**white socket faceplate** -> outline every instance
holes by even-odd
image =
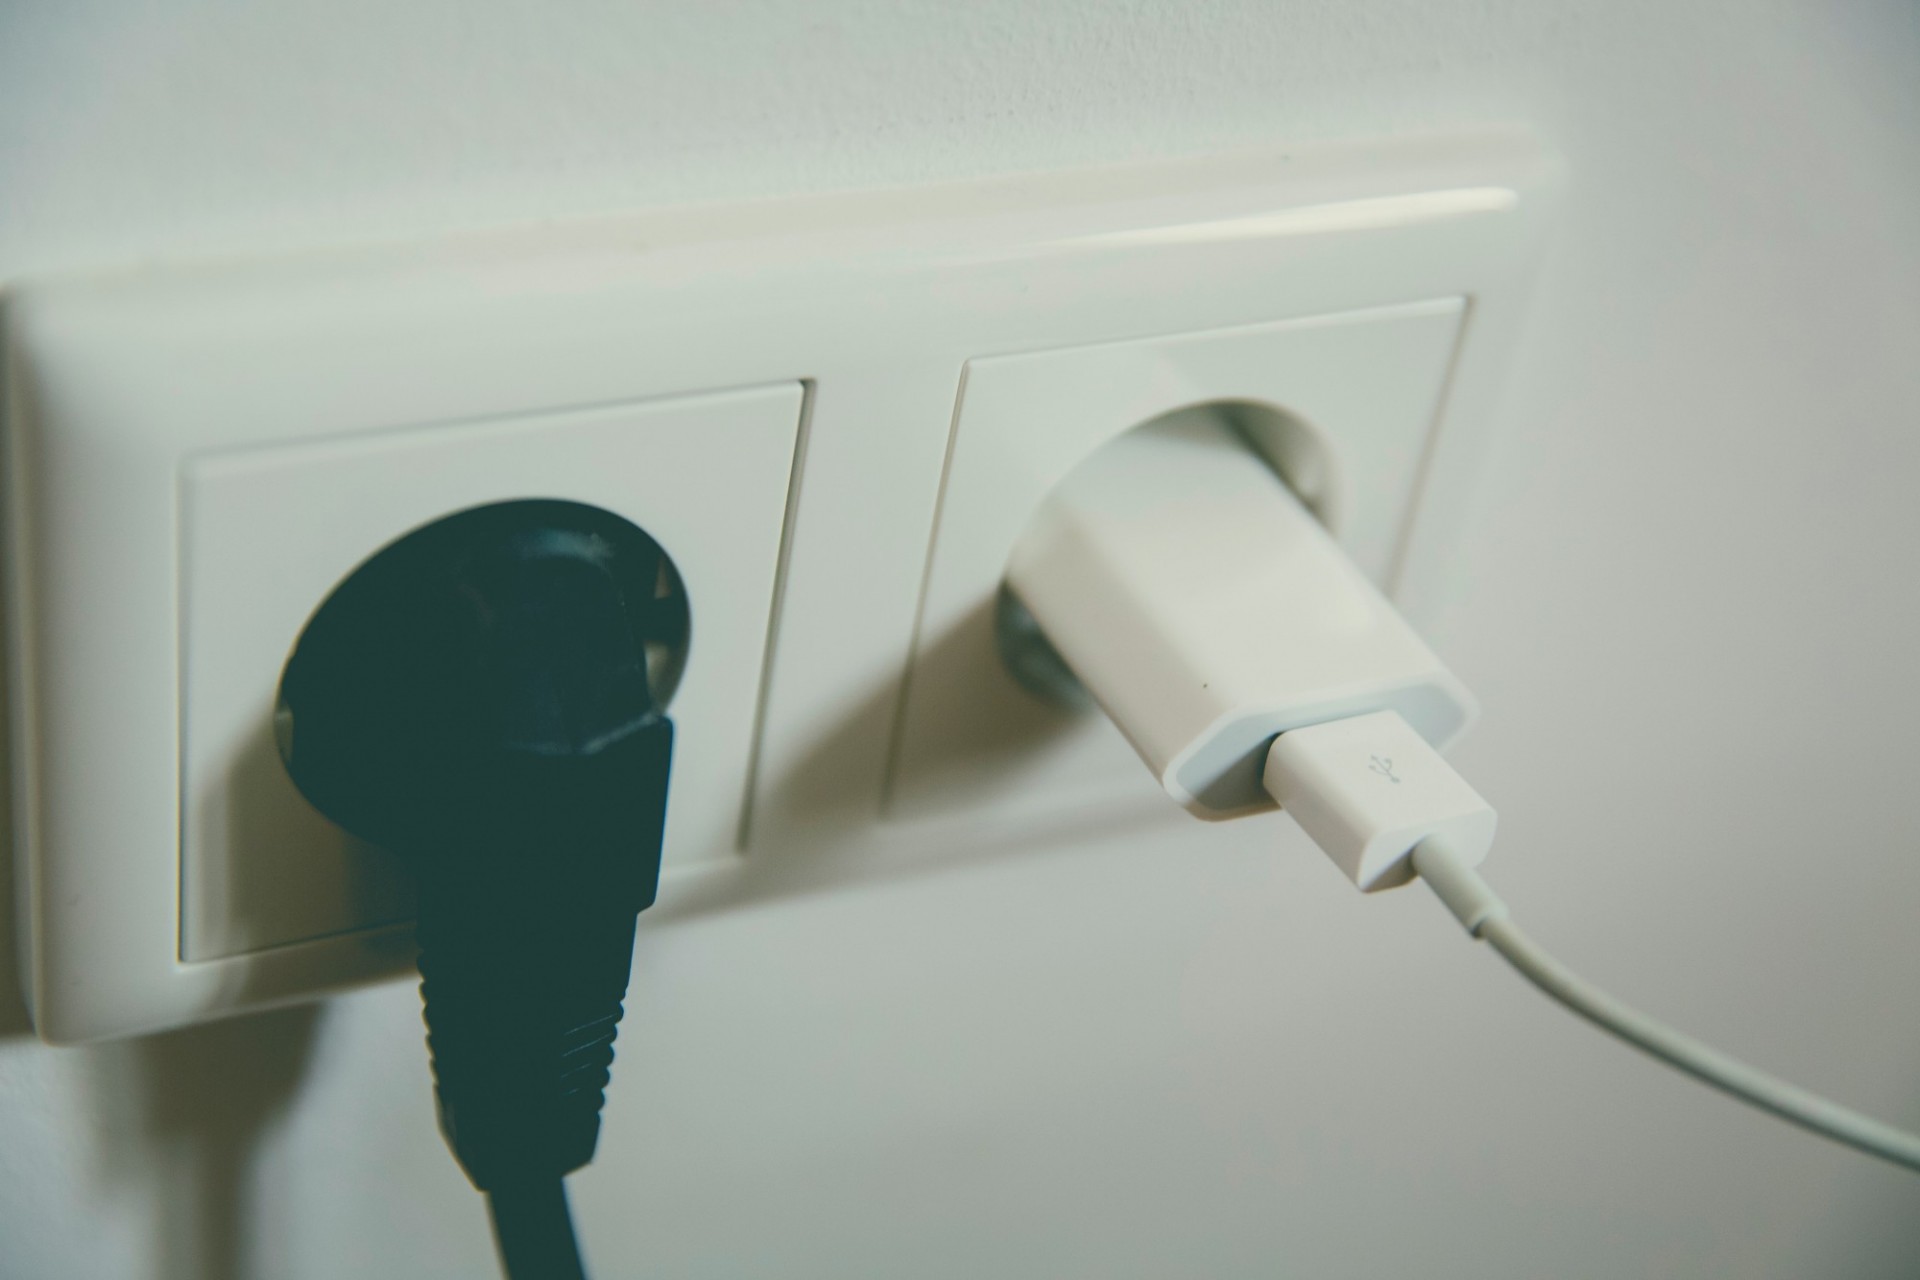
[[[915,764],[945,727],[924,702],[944,619],[992,586],[1030,496],[1145,406],[1240,396],[1296,413],[1323,432],[1352,493],[1344,531],[1392,560],[1401,605],[1430,600],[1490,429],[1501,367],[1558,182],[1555,160],[1530,137],[1504,133],[1329,147],[560,223],[267,259],[165,266],[12,284],[5,301],[11,686],[18,938],[37,1026],[49,1039],[80,1040],[180,1024],[401,971],[410,959],[391,889],[261,870],[245,842],[194,848],[228,803],[204,781],[253,758],[280,661],[325,584],[413,525],[477,501],[518,496],[573,498],[612,507],[663,537],[693,601],[693,652],[676,713],[682,741],[717,743],[709,763],[676,775],[669,812],[704,814],[655,912],[702,910],[975,847],[1054,795],[1044,775],[996,765],[953,791]],[[1357,367],[1307,349],[1347,340],[1374,325],[1380,386],[1329,390],[1328,372]],[[1065,372],[1104,363],[1098,380],[1129,393],[1058,413]],[[995,457],[977,411],[994,399],[1036,446]],[[984,520],[967,476],[1029,462]],[[1403,433],[1360,434],[1339,396],[1370,402]],[[945,694],[983,706],[1006,692],[978,668]],[[285,793],[264,829],[317,830]],[[746,857],[714,846],[720,829],[745,830]],[[698,694],[701,664],[726,694]]]

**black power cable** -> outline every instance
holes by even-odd
[[[561,1178],[592,1159],[631,962],[637,914],[655,900],[674,731],[662,709],[687,639],[687,609],[663,550],[635,526],[600,509],[550,500],[479,507],[420,529],[380,552],[341,584],[309,621],[281,684],[281,748],[292,779],[321,812],[354,835],[404,856],[417,880],[420,981],[442,1131],[475,1186],[488,1194],[503,1266],[512,1280],[562,1280],[583,1275]]]
[[[545,1280],[586,1280],[576,1241],[564,1183],[559,1177],[518,1183],[508,1183],[492,1189],[488,1198],[498,1248],[505,1272],[511,1277],[541,1277]]]

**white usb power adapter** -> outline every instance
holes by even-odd
[[[1120,728],[1167,791],[1194,814],[1214,820],[1274,807],[1261,775],[1268,748],[1279,733],[1372,712],[1393,711],[1429,744],[1441,748],[1466,728],[1476,711],[1473,699],[1267,463],[1220,414],[1202,406],[1149,423],[1108,444],[1081,464],[1047,498],[1010,558],[1008,584],[1082,683]]]

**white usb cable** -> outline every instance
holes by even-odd
[[[1920,1139],[1749,1067],[1625,1006],[1567,971],[1510,922],[1507,908],[1474,870],[1494,841],[1495,813],[1438,755],[1475,715],[1472,698],[1226,416],[1201,406],[1138,428],[1095,453],[1052,492],[1011,557],[1007,582],[1071,671],[1123,732],[1170,795],[1200,817],[1220,819],[1281,805],[1361,889],[1371,891],[1423,878],[1474,937],[1486,941],[1531,982],[1581,1016],[1669,1064],[1789,1122],[1919,1171]]]
[[[1475,869],[1491,841],[1494,813],[1441,757],[1392,712],[1380,712],[1281,734],[1268,755],[1264,776],[1268,787],[1322,849],[1354,878],[1366,850],[1398,880],[1401,866],[1426,882],[1472,937],[1485,941],[1533,985],[1589,1021],[1650,1055],[1745,1102],[1816,1133],[1920,1172],[1920,1136],[1896,1129],[1739,1061],[1617,1000],[1568,970],[1512,922],[1508,908]]]

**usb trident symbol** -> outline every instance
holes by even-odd
[[[1390,782],[1397,785],[1402,781],[1394,774],[1394,763],[1391,758],[1374,755],[1370,757],[1368,768],[1386,778]]]

